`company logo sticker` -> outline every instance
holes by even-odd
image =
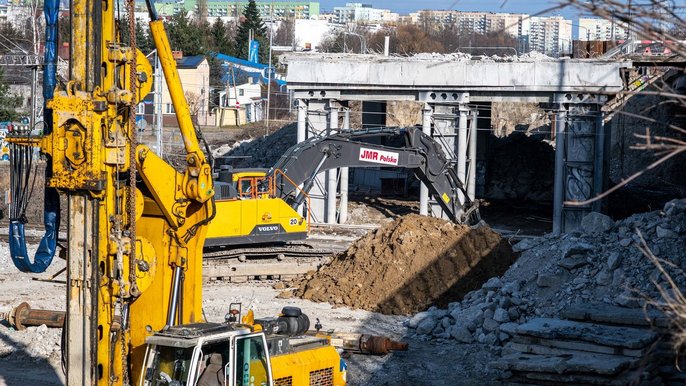
[[[398,159],[399,153],[371,149],[365,148],[360,148],[359,160],[369,162],[388,165],[398,165]]]

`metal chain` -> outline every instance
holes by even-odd
[[[136,283],[136,190],[137,171],[136,164],[137,133],[135,117],[136,107],[137,52],[136,48],[135,15],[135,0],[127,0],[129,45],[131,52],[131,60],[129,64],[130,85],[129,85],[132,101],[129,107],[129,175],[128,198],[128,214],[130,245],[129,260],[129,298],[129,302],[138,295],[138,289]],[[121,298],[121,307],[120,311],[121,317],[120,337],[122,346],[122,382],[125,386],[130,384],[127,355],[128,335],[128,314],[125,304],[126,300]]]

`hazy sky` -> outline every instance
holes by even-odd
[[[416,11],[420,9],[439,9],[443,10],[450,9],[465,11],[486,11],[535,14],[557,5],[556,0],[423,0],[353,0],[319,0],[321,9],[330,11],[336,6],[343,6],[348,2],[360,2],[366,4],[370,4],[375,8],[391,9],[395,12],[403,14]],[[577,11],[570,9],[564,9],[555,11],[551,13],[572,17],[577,15]]]

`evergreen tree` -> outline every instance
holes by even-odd
[[[10,93],[9,89],[9,85],[4,82],[3,79],[4,76],[2,68],[0,66],[0,122],[10,121],[14,121],[18,119],[19,115],[17,109],[21,104],[21,97],[15,96]]]
[[[136,45],[138,49],[146,55],[152,51],[155,47],[149,32],[149,30],[147,31],[142,27],[142,23],[136,22],[135,30],[136,36]]]
[[[183,51],[184,56],[191,56],[205,53],[205,49],[202,37],[202,31],[193,23],[191,21],[186,10],[181,10],[180,12],[171,17],[171,19],[168,25],[168,34],[172,50]]]
[[[216,52],[228,55],[234,55],[234,48],[231,41],[229,37],[229,31],[227,27],[220,18],[217,18],[214,24],[213,23],[210,30],[210,34],[212,41],[212,49]]]
[[[259,61],[262,63],[268,63],[269,59],[269,51],[267,35],[267,30],[261,18],[254,0],[250,0],[243,13],[244,18],[238,28],[235,44],[237,56],[244,59],[248,59],[249,51],[249,41],[250,31],[252,31],[253,39],[257,40],[260,44],[259,53]]]

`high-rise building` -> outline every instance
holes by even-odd
[[[262,18],[268,21],[272,16],[274,20],[293,19],[319,19],[320,6],[319,2],[298,1],[257,1],[256,4]],[[236,18],[240,17],[248,3],[247,1],[227,1],[207,0],[208,17]],[[175,14],[184,9],[190,12],[197,12],[197,0],[184,0],[179,2],[156,2],[155,6],[160,15],[167,16]]]
[[[392,12],[388,9],[381,9],[373,8],[371,4],[353,3],[348,3],[343,7],[334,7],[335,22],[340,24],[349,23],[367,22],[388,23],[397,22],[400,18],[399,14]]]
[[[532,17],[527,14],[451,11],[442,11],[425,10],[410,14],[410,20],[415,24],[442,26],[450,25],[456,27],[460,30],[472,33],[483,34],[498,32],[503,32],[515,38],[520,42],[519,51],[535,50],[553,56],[569,53],[571,49],[572,39],[572,21],[559,16],[545,17]]]
[[[584,41],[615,41],[628,39],[629,35],[629,31],[626,25],[615,20],[608,20],[600,18],[579,18],[579,40]]]
[[[529,50],[541,52],[551,56],[559,56],[567,54],[571,52],[572,42],[572,21],[559,16],[554,16],[550,17],[529,17],[529,33],[528,38]]]

